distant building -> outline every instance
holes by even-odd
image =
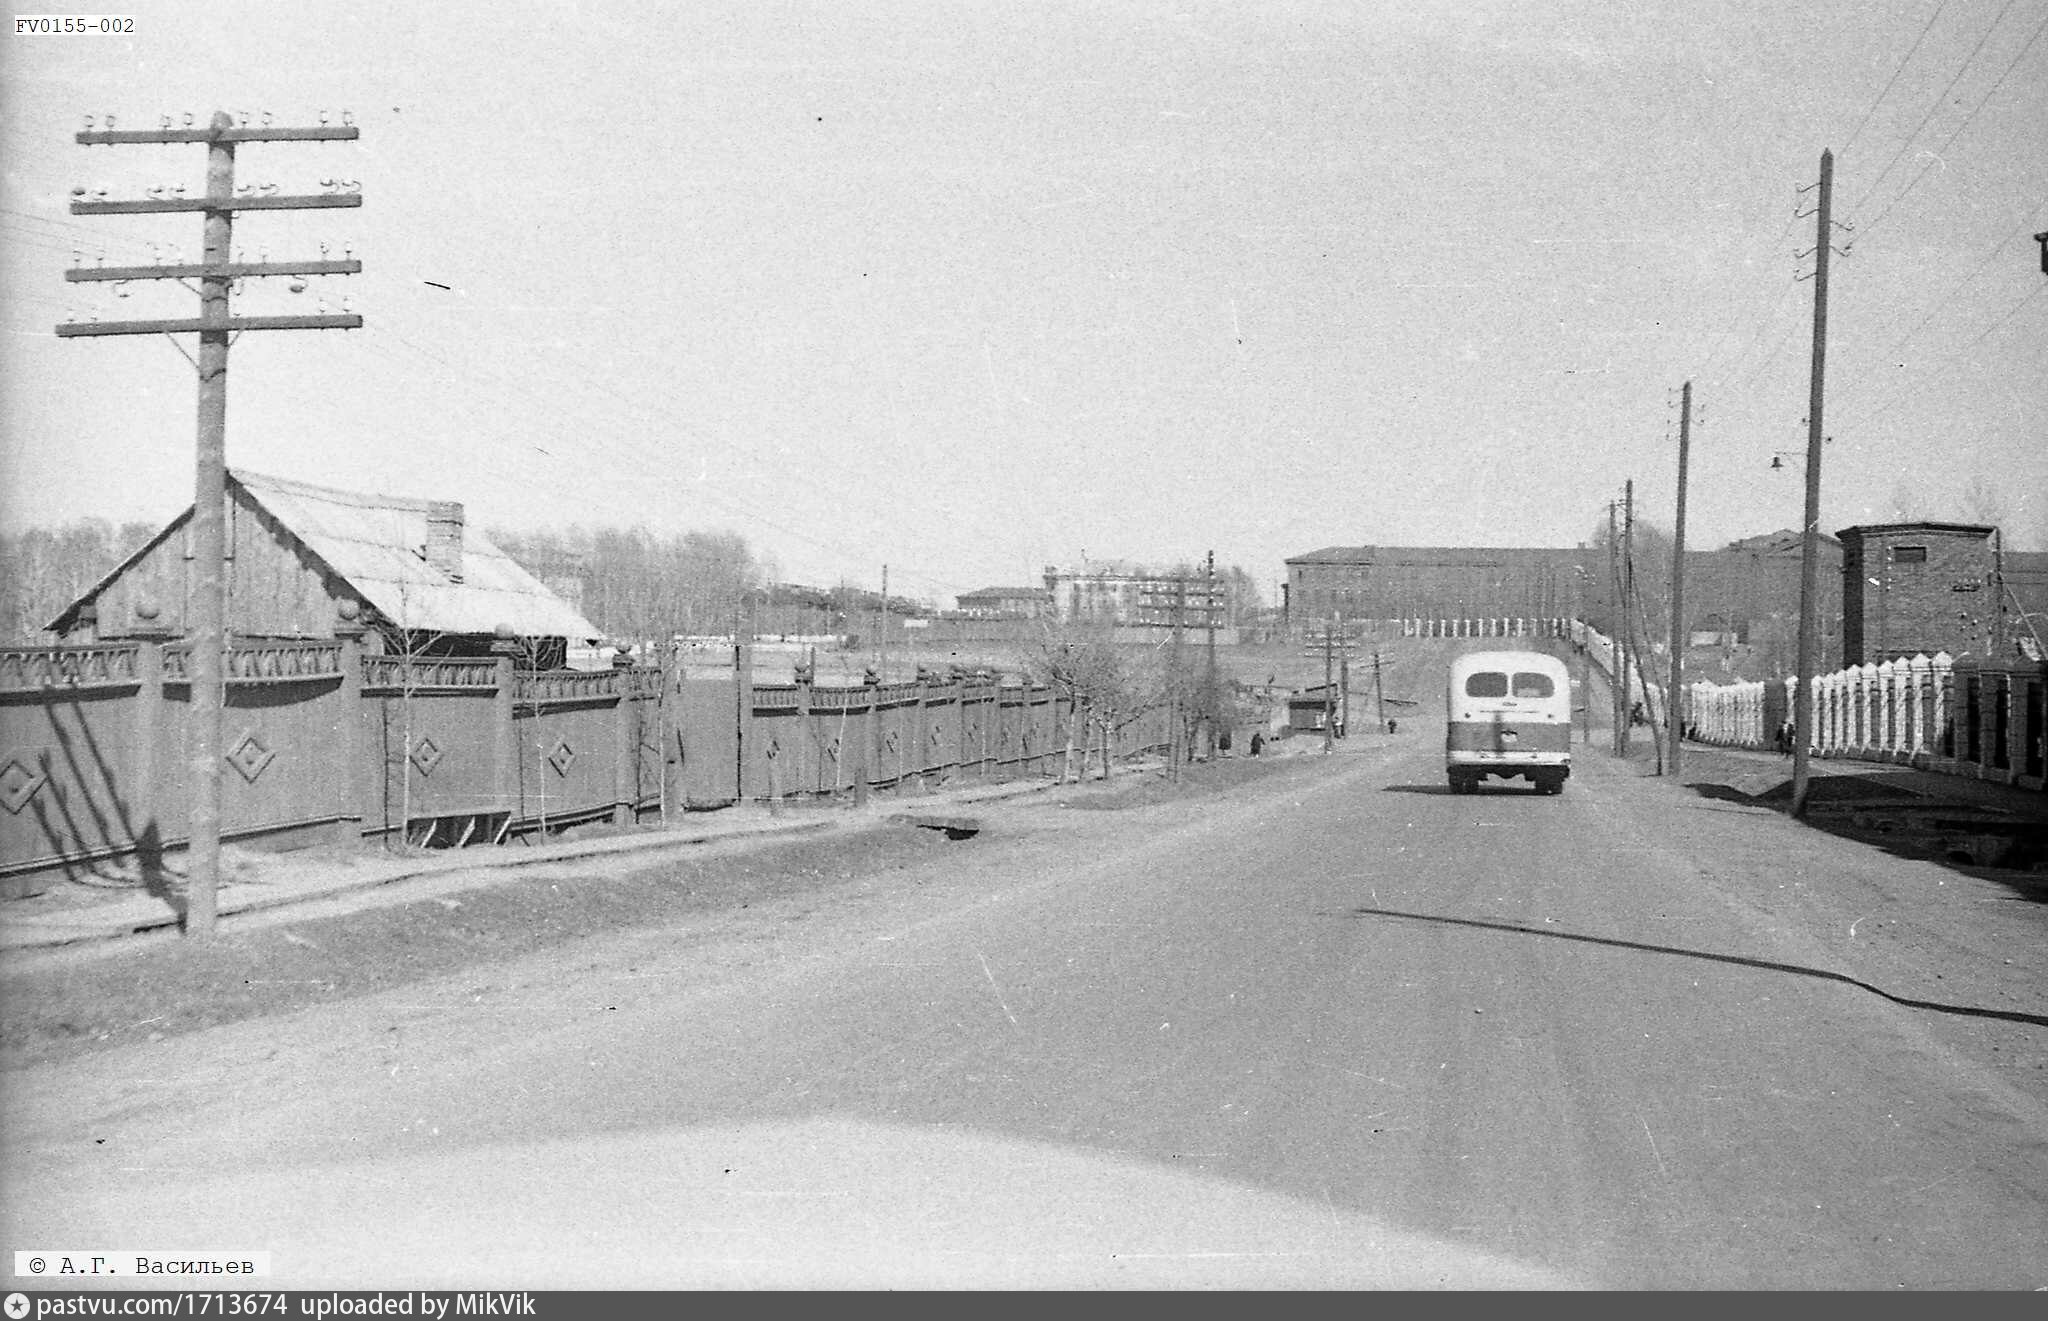
[[[1285,605],[1290,623],[1299,625],[1336,615],[1348,618],[1395,618],[1550,617],[1566,615],[1585,602],[1590,588],[1579,575],[1597,553],[1583,548],[1508,548],[1331,546],[1286,559]],[[1605,552],[1598,552],[1603,582],[1605,570]]]
[[[1042,587],[989,587],[958,595],[956,599],[958,613],[971,618],[1012,618],[1037,619],[1049,613],[1052,607],[1052,592]]]
[[[237,470],[226,479],[227,630],[237,640],[318,639],[359,632],[370,650],[456,656],[486,656],[500,640],[519,639],[530,662],[547,669],[561,664],[568,647],[595,644],[600,634],[582,615],[467,523],[461,503],[346,492]],[[69,644],[186,636],[193,581],[189,508],[46,625]]]
[[[1762,647],[1788,653],[1797,646],[1804,536],[1797,529],[1782,529],[1729,542],[1719,550],[1686,553],[1686,601],[1690,632],[1708,635],[1714,642]],[[1842,544],[1837,538],[1821,533],[1817,544],[1816,589],[1819,596],[1817,615],[1823,664],[1832,664],[1841,629],[1841,582]]]
[[[1620,617],[1605,546],[1515,548],[1332,546],[1288,558],[1284,589],[1287,623],[1298,629],[1336,615],[1349,619],[1390,618],[1581,617],[1612,635]],[[1803,538],[1796,530],[1781,530],[1738,540],[1719,550],[1689,550],[1686,555],[1687,636],[1707,643],[1756,645],[1789,656],[1797,638]],[[1834,655],[1840,635],[1841,544],[1825,534],[1819,539],[1818,614],[1825,655]],[[1645,595],[1668,595],[1669,562],[1651,564],[1639,555],[1636,573]]]
[[[1052,613],[1061,622],[1081,622],[1141,627],[1207,628],[1212,622],[1220,628],[1229,625],[1226,586],[1222,579],[1210,580],[1205,571],[1163,571],[1120,561],[1085,562],[1080,569],[1045,568],[1044,577]]]

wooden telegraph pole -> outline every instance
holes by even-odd
[[[1376,715],[1379,728],[1378,732],[1383,734],[1388,732],[1384,709],[1384,697],[1382,681],[1381,654],[1376,648],[1373,654],[1373,673]]]
[[[1325,667],[1323,737],[1323,751],[1327,756],[1332,750],[1335,717],[1334,700],[1333,649],[1338,616],[1333,611],[1326,624],[1324,653]]]
[[[1816,258],[1801,573],[1801,609],[1796,661],[1797,675],[1794,706],[1793,775],[1790,815],[1797,819],[1805,815],[1809,786],[1809,747],[1812,734],[1814,684],[1818,660],[1818,564],[1827,300],[1831,233],[1832,152],[1822,151],[1818,186]]]
[[[1625,482],[1625,508],[1623,542],[1624,566],[1624,618],[1627,628],[1627,644],[1634,658],[1633,669],[1644,691],[1645,718],[1649,725],[1650,744],[1655,756],[1657,774],[1663,775],[1664,744],[1656,727],[1657,709],[1650,696],[1649,685],[1650,670],[1644,658],[1647,651],[1647,620],[1643,614],[1633,569],[1633,478]]]
[[[1178,567],[1175,573],[1169,687],[1169,707],[1171,714],[1169,730],[1169,767],[1172,779],[1178,783],[1182,761],[1189,755],[1184,743],[1185,701],[1182,648],[1187,574]]]
[[[76,216],[200,211],[204,217],[204,250],[199,265],[76,268],[66,272],[67,282],[198,279],[201,308],[196,319],[68,323],[55,327],[59,337],[196,333],[199,341],[195,495],[191,529],[194,576],[187,611],[191,713],[188,745],[191,789],[186,935],[209,936],[216,924],[220,852],[221,744],[226,637],[225,524],[225,437],[227,360],[231,337],[250,330],[353,329],[363,325],[360,315],[235,316],[229,299],[237,279],[360,273],[358,260],[237,263],[231,259],[232,218],[237,211],[360,207],[360,192],[236,197],[234,182],[235,147],[243,142],[356,140],[360,134],[353,125],[292,128],[252,127],[218,111],[206,128],[82,131],[75,136],[80,145],[204,143],[208,149],[205,197],[134,200],[73,200],[69,210]]]
[[[1628,655],[1620,612],[1624,598],[1620,565],[1617,520],[1618,502],[1610,500],[1608,505],[1609,523],[1610,598],[1614,606],[1608,620],[1611,635],[1609,639],[1610,658],[1611,738],[1614,753],[1619,756],[1626,753],[1628,745],[1628,726],[1627,722],[1629,678]]]
[[[1666,702],[1668,772],[1675,777],[1680,774],[1683,727],[1681,693],[1683,658],[1687,634],[1684,619],[1684,559],[1689,433],[1692,386],[1688,380],[1682,389],[1679,443],[1677,495],[1673,546],[1670,639],[1670,679]]]
[[[1217,722],[1221,712],[1221,701],[1218,686],[1216,647],[1216,599],[1214,553],[1211,549],[1206,557],[1205,611],[1206,621],[1206,650],[1205,753],[1212,762],[1215,758],[1217,749]]]

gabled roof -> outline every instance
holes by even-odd
[[[1770,555],[1798,554],[1803,552],[1803,540],[1801,532],[1795,529],[1786,528],[1741,539],[1728,543],[1724,550]],[[1822,532],[1819,540],[1824,544],[1838,544],[1837,538]]]
[[[1043,587],[987,587],[960,594],[956,599],[961,600],[977,599],[1014,598],[1050,599],[1051,593]]]
[[[1375,548],[1371,546],[1346,547],[1342,546],[1331,546],[1287,558],[1284,562],[1288,564],[1305,563],[1338,563],[1342,564],[1368,562],[1372,560]]]
[[[427,559],[428,516],[436,501],[342,491],[235,469],[228,474],[229,499],[241,498],[272,518],[332,574],[401,629],[458,634],[492,634],[502,625],[522,637],[562,637],[579,642],[598,639],[602,632],[471,525],[462,527],[461,578],[454,579]],[[189,508],[152,541],[96,583],[49,626],[56,631],[82,605],[193,516]]]
[[[457,583],[427,560],[427,516],[433,501],[347,492],[237,470],[231,475],[245,491],[382,614],[404,629],[470,634],[490,633],[504,624],[520,637],[562,636],[575,640],[597,639],[602,633],[472,525],[462,528],[462,577]]]

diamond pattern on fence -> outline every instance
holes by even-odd
[[[225,758],[249,783],[253,784],[278,754],[267,747],[254,730],[244,730]]]
[[[423,735],[415,741],[410,759],[423,777],[430,776],[435,767],[444,759],[445,751],[429,736]]]
[[[47,776],[19,754],[13,754],[0,763],[0,807],[12,814],[18,814],[47,781]]]

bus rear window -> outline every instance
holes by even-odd
[[[1535,699],[1548,698],[1554,695],[1554,685],[1550,676],[1540,673],[1516,672],[1513,677],[1513,695],[1518,698],[1528,698]]]
[[[1465,694],[1470,697],[1487,698],[1505,697],[1508,692],[1508,676],[1505,672],[1481,671],[1469,675],[1465,683]]]

